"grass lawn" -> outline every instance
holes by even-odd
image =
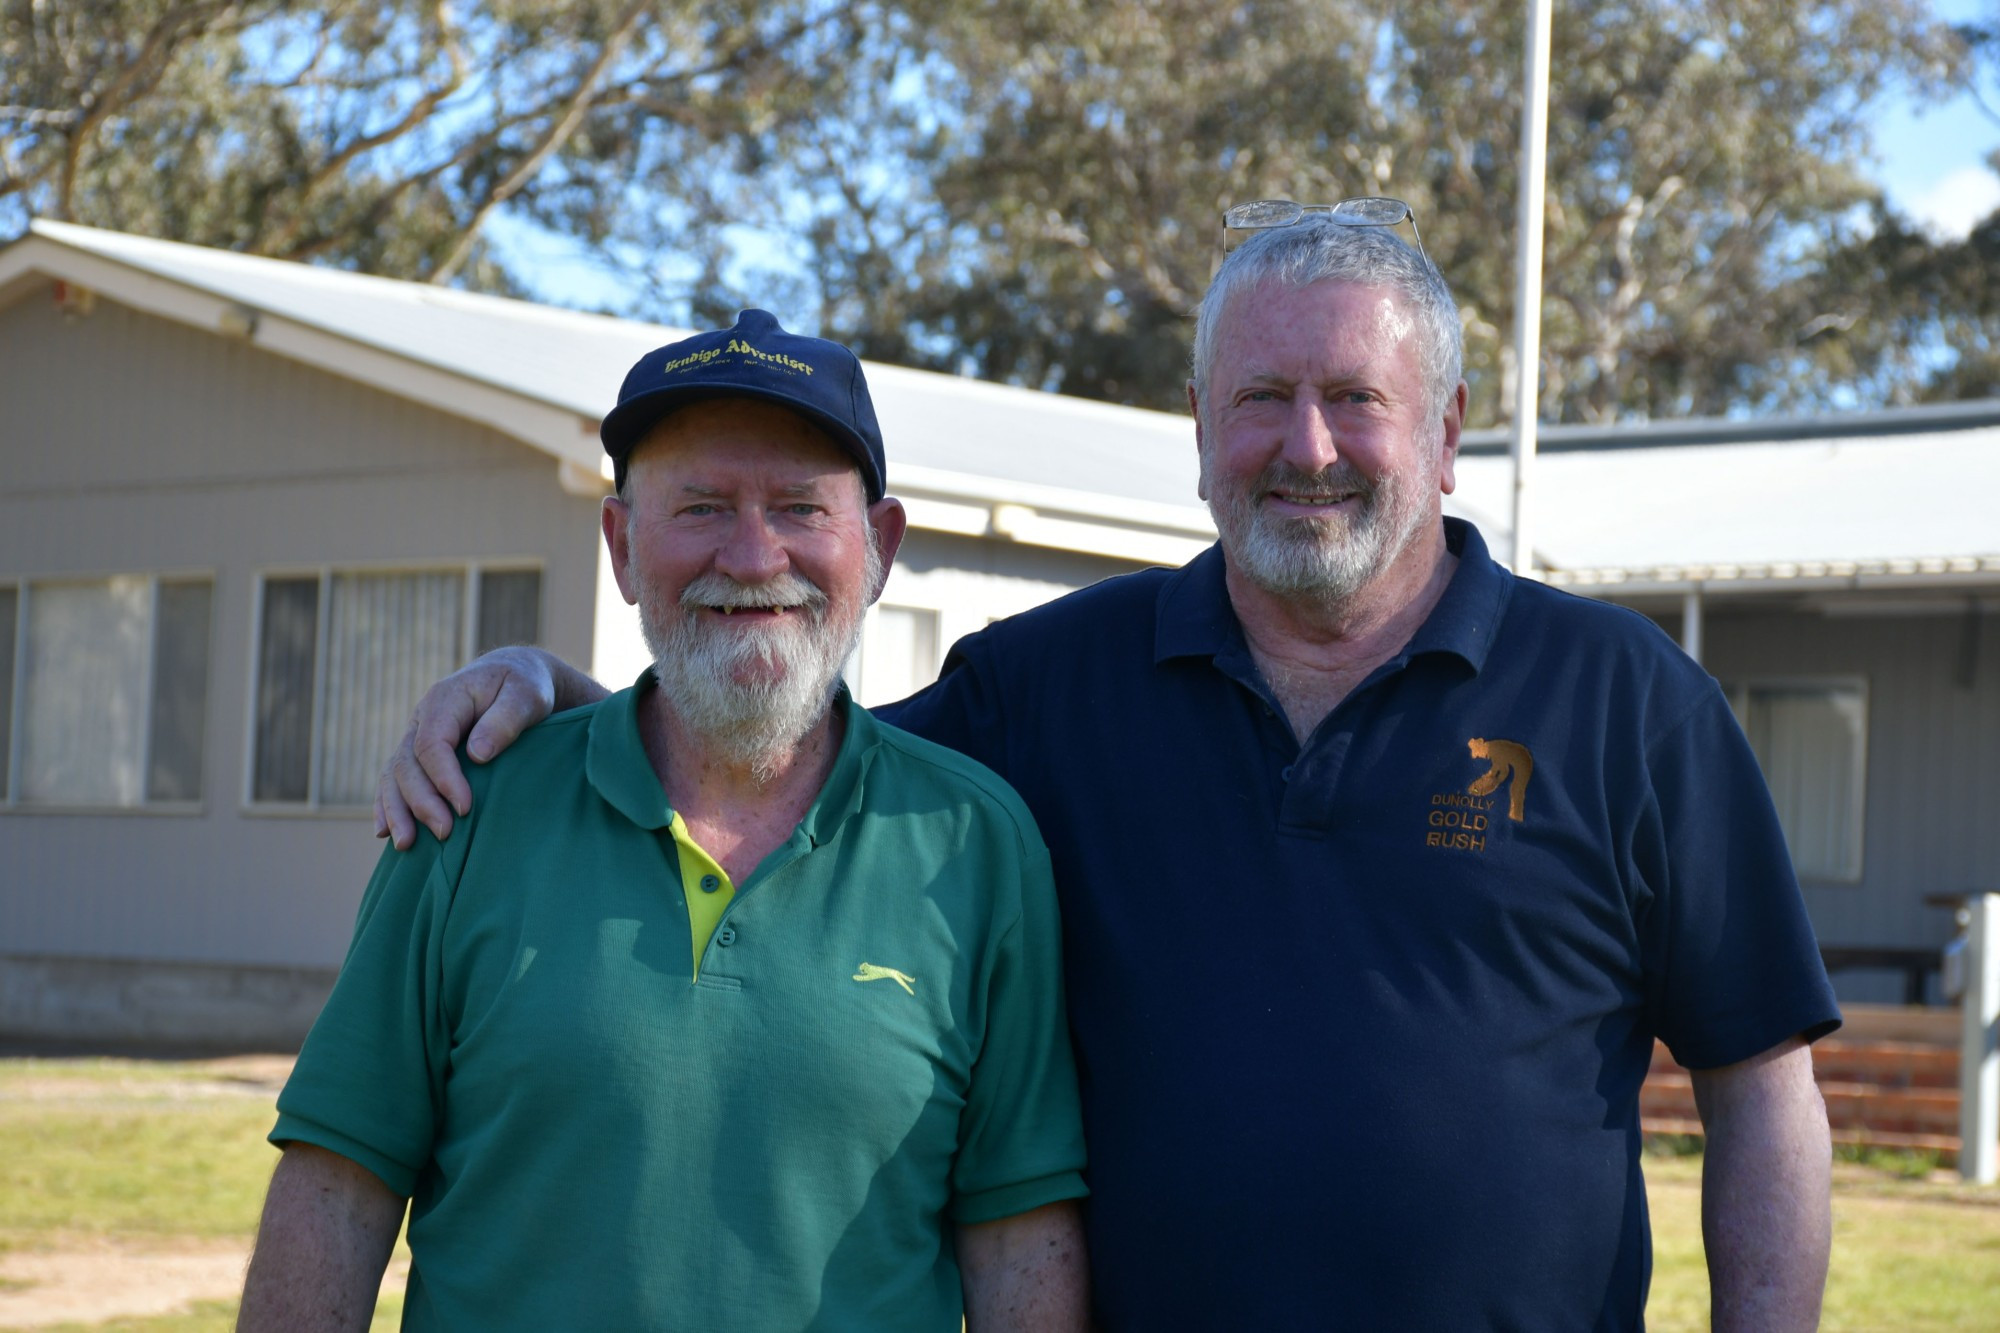
[[[2000,1328],[2000,1188],[1966,1186],[1943,1174],[1913,1178],[1907,1163],[1884,1158],[1873,1162],[1839,1161],[1834,1172],[1834,1248],[1821,1328],[1833,1333],[1921,1333]],[[1708,1298],[1699,1216],[1700,1156],[1649,1157],[1644,1161],[1654,1233],[1655,1265],[1647,1328],[1665,1333],[1707,1329]]]
[[[247,1248],[276,1153],[263,1141],[283,1061],[158,1062],[0,1059],[0,1264],[10,1252],[106,1251],[106,1263],[119,1263],[116,1246]],[[1969,1188],[1892,1158],[1835,1165],[1835,1253],[1823,1325],[1829,1331],[1927,1333],[1931,1330],[2000,1329],[2000,1189]],[[1668,1332],[1707,1328],[1707,1292],[1699,1229],[1699,1156],[1648,1156],[1645,1165],[1655,1237],[1655,1270],[1647,1325]],[[235,1299],[217,1294],[178,1314],[42,1326],[68,1333],[228,1333],[234,1326]],[[400,1294],[391,1290],[378,1308],[374,1329],[393,1330],[400,1316]],[[0,1303],[23,1289],[0,1275]]]
[[[106,1265],[119,1265],[125,1252],[185,1249],[217,1254],[225,1271],[238,1271],[231,1247],[247,1252],[277,1153],[263,1140],[273,1120],[272,1102],[286,1062],[270,1060],[196,1062],[0,1059],[0,1263],[10,1254],[102,1253]],[[236,1299],[198,1300],[183,1313],[85,1324],[55,1322],[37,1326],[72,1333],[229,1333],[235,1323]],[[372,1328],[393,1331],[401,1318],[400,1290],[385,1293]],[[27,1291],[27,1284],[0,1276],[0,1298]]]

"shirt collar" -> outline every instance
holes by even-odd
[[[1493,561],[1477,528],[1462,519],[1443,518],[1447,548],[1458,557],[1458,566],[1443,595],[1400,656],[1408,658],[1429,652],[1461,656],[1477,673],[1482,667],[1512,591],[1513,576]],[[1242,630],[1229,601],[1223,556],[1218,542],[1176,571],[1162,588],[1157,604],[1155,662],[1186,656],[1225,657],[1244,647]]]
[[[639,701],[656,682],[650,666],[631,687],[613,694],[598,705],[590,721],[585,778],[601,797],[634,824],[652,830],[668,828],[674,816],[644,746],[639,723]],[[846,720],[845,732],[831,772],[798,828],[814,846],[827,842],[859,805],[863,778],[881,738],[881,727],[866,710],[854,706],[843,682],[832,705]]]

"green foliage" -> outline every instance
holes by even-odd
[[[1168,409],[1182,404],[1189,313],[1217,261],[1220,210],[1244,198],[1398,194],[1416,207],[1428,247],[1462,297],[1475,425],[1510,411],[1523,7],[1491,0],[1385,7],[1344,0],[1119,0],[961,4],[946,0],[585,0],[581,3],[237,0],[0,0],[0,228],[43,215],[383,274],[510,291],[521,285],[483,238],[497,213],[576,239],[629,280],[629,314],[711,323],[754,301],[856,345],[865,355]],[[1940,25],[1928,0],[1574,0],[1554,32],[1542,378],[1545,415],[1574,421],[1877,404],[1993,393],[2000,384],[1993,225],[1962,245],[1934,242],[1885,210],[1859,174],[1871,108],[1885,95],[1937,96],[1992,76],[2000,25]]]

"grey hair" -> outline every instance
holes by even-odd
[[[1313,216],[1296,225],[1259,231],[1226,258],[1197,310],[1191,377],[1204,414],[1209,410],[1208,375],[1213,363],[1223,315],[1233,296],[1269,281],[1295,290],[1325,281],[1386,288],[1396,295],[1417,324],[1419,367],[1429,396],[1430,416],[1440,415],[1462,378],[1462,330],[1458,307],[1438,269],[1422,254],[1384,227],[1346,225]]]

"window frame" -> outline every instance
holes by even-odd
[[[531,557],[472,560],[322,562],[317,564],[275,564],[255,570],[252,580],[244,698],[244,723],[238,809],[245,816],[351,818],[369,811],[370,805],[325,802],[320,795],[321,735],[325,719],[327,652],[332,580],[341,576],[410,576],[457,574],[466,579],[458,626],[458,661],[463,667],[477,642],[484,575],[534,572],[540,579],[536,608],[537,642],[542,640],[547,625],[547,561]],[[318,584],[314,622],[313,695],[308,737],[307,796],[303,801],[262,800],[255,795],[266,585],[270,582],[309,579]]]
[[[878,617],[885,610],[907,612],[928,616],[930,620],[932,659],[927,668],[928,678],[915,687],[918,692],[937,680],[951,644],[946,627],[948,609],[904,599],[892,600],[884,595],[869,606],[864,617],[861,636],[854,652],[843,666],[842,675],[851,693],[858,702],[863,692],[874,693],[870,679],[869,652],[871,641],[877,634]],[[898,695],[878,702],[887,703],[906,696]]]
[[[131,569],[11,573],[0,577],[0,586],[15,590],[11,692],[0,704],[7,709],[9,723],[4,781],[0,781],[0,816],[82,815],[99,816],[197,817],[205,814],[214,777],[209,746],[215,703],[215,667],[218,649],[220,572],[213,567],[136,570]],[[21,794],[28,684],[24,663],[34,586],[39,585],[88,585],[108,583],[118,579],[143,579],[147,584],[149,627],[145,653],[144,716],[138,729],[142,737],[139,758],[140,798],[132,804],[26,800]],[[206,582],[210,600],[205,642],[206,667],[202,684],[203,719],[201,795],[191,800],[162,800],[148,797],[155,736],[153,711],[157,693],[160,584]]]
[[[1852,755],[1851,807],[1846,813],[1853,831],[1851,873],[1823,873],[1801,869],[1791,846],[1792,832],[1784,829],[1788,852],[1799,880],[1816,884],[1857,886],[1865,879],[1868,844],[1866,816],[1869,760],[1869,734],[1872,728],[1872,704],[1869,678],[1866,674],[1846,673],[1820,674],[1780,673],[1733,677],[1722,685],[1734,716],[1750,744],[1749,701],[1753,690],[1851,690],[1859,696],[1862,716]],[[1769,787],[1770,780],[1759,761],[1759,770]]]

